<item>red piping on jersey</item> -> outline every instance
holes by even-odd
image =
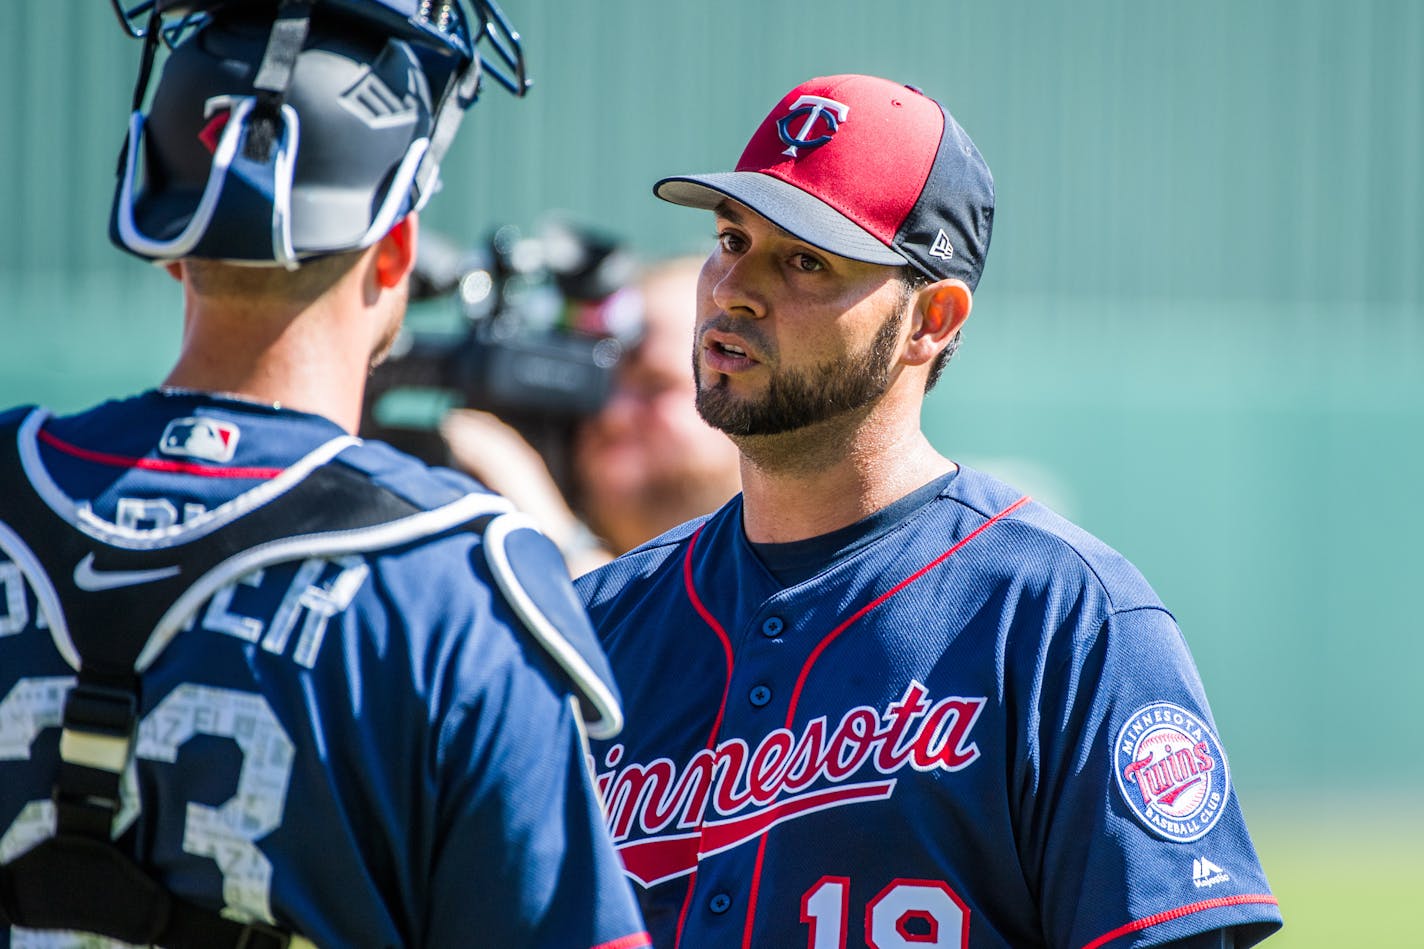
[[[607,942],[596,945],[591,949],[649,949],[652,945],[651,936],[648,932],[635,933]]]
[[[68,443],[41,429],[38,433],[38,439],[56,450],[82,460],[111,466],[221,478],[270,479],[280,475],[284,469],[267,467],[223,467],[203,465],[153,458],[136,458],[88,450]]]
[[[789,729],[793,722],[800,695],[811,669],[822,653],[838,636],[864,616],[956,553],[988,528],[1031,500],[1029,496],[1025,495],[977,527],[945,552],[862,607],[827,634],[809,655],[798,678],[791,697],[785,727]],[[749,903],[741,949],[750,949],[757,896],[768,836],[764,835],[760,839],[749,895]]]
[[[786,720],[787,729],[792,725],[800,695],[812,667],[831,642],[861,618],[953,555],[990,527],[1030,501],[1030,497],[1025,495],[984,522],[942,554],[858,610],[828,633],[812,651],[804,664],[793,691]],[[730,641],[725,631],[705,607],[697,595],[692,578],[692,557],[696,542],[701,532],[700,527],[690,540],[684,560],[683,572],[685,588],[696,611],[717,634],[723,645],[728,667],[727,683],[712,734],[707,747],[713,749],[727,704],[732,670],[732,655]],[[758,891],[764,863],[767,835],[763,834],[759,842],[750,889],[742,949],[750,949]],[[697,875],[695,868],[689,879],[688,890],[678,921],[675,943],[679,944]],[[1084,949],[1094,949],[1099,943]]]
[[[696,592],[692,577],[693,550],[704,527],[699,527],[690,539],[684,558],[683,571],[684,584],[690,600],[699,615],[717,635],[723,649],[727,674],[727,681],[721,703],[706,746],[710,750],[715,747],[715,739],[720,730],[727,703],[733,664],[733,655],[729,637],[724,628],[705,606]]]
[[[1279,905],[1276,897],[1268,894],[1251,894],[1217,898],[1183,906],[1134,921],[1109,932],[1085,945],[1082,949],[1097,949],[1118,938],[1142,930],[1151,926],[1181,918],[1196,912],[1231,906],[1260,904]]]
[[[829,633],[815,648],[806,661],[792,693],[785,727],[789,728],[793,722],[800,695],[811,668],[825,649],[843,632],[865,615],[943,562],[991,526],[1032,499],[1025,495],[997,514],[991,517],[938,557],[861,608]]]
[[[704,525],[698,528],[689,540],[683,563],[683,574],[685,589],[694,608],[703,620],[716,634],[723,648],[726,667],[726,682],[722,699],[706,746],[708,750],[714,749],[727,704],[731,681],[733,658],[730,638],[722,626],[704,605],[697,593],[692,578],[692,559],[696,543],[703,529]],[[697,871],[695,866],[688,879],[687,892],[677,922],[674,949],[680,941],[695,886]],[[702,833],[699,826],[699,839]]]
[[[743,949],[750,949],[760,882],[763,868],[766,845],[769,834],[763,833],[759,842],[748,899],[748,907],[745,920],[742,944]]]

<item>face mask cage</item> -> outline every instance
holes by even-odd
[[[494,0],[467,0],[472,13],[467,14],[461,0],[315,0],[319,5],[353,18],[368,21],[390,35],[410,41],[427,72],[429,84],[439,99],[455,85],[477,58],[478,68],[518,98],[530,89],[520,37]],[[216,10],[233,0],[143,0],[134,4],[124,0],[109,0],[122,29],[133,38],[146,40],[151,36],[171,49],[206,24]]]
[[[515,96],[524,96],[529,87],[520,39],[493,0],[468,0],[475,16],[473,27],[461,0],[268,0],[265,8],[252,0],[110,0],[123,29],[144,44],[111,224],[111,236],[121,248],[153,261],[190,256],[274,262],[294,269],[306,255],[367,246],[407,211],[419,210],[438,187],[438,168],[465,111],[477,98],[485,73]],[[296,59],[303,48],[313,15],[357,24],[404,44],[424,75],[432,102],[430,133],[412,142],[378,210],[355,245],[316,238],[316,243],[293,242],[294,157],[299,147],[300,121],[285,99]],[[208,181],[183,230],[175,237],[160,237],[142,230],[135,215],[145,120],[143,106],[160,45],[179,46],[208,25],[217,28],[228,14],[270,16],[271,34],[257,74],[252,106],[232,113],[232,122],[215,152]],[[224,182],[231,173],[254,187],[257,203],[226,200]],[[266,217],[251,218],[251,210],[268,206]],[[209,228],[215,219],[225,222],[221,229]]]

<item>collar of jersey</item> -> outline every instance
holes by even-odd
[[[38,431],[50,414],[48,410],[41,408],[33,411],[23,422],[18,433],[18,445],[21,463],[27,476],[44,502],[59,516],[86,534],[103,543],[126,549],[154,549],[193,541],[283,494],[317,468],[348,448],[362,443],[356,436],[342,435],[329,439],[271,479],[200,515],[167,527],[148,529],[127,528],[102,519],[94,514],[87,503],[74,501],[56,483],[44,466],[39,454]]]
[[[806,580],[869,545],[893,530],[946,490],[960,470],[956,467],[953,471],[939,477],[855,523],[819,536],[783,543],[759,543],[747,541],[750,548],[778,581],[789,587]]]

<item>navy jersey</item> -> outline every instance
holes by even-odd
[[[813,569],[790,558],[788,583],[778,581],[745,537],[740,498],[576,581],[622,688],[629,723],[620,736],[592,747],[612,831],[658,947],[877,947],[1127,949],[1225,929],[1236,946],[1252,945],[1280,926],[1280,916],[1250,841],[1199,677],[1174,621],[1137,570],[1105,545],[993,478],[962,468],[921,501]]]
[[[297,556],[241,574],[172,616],[169,633],[143,656],[137,737],[113,831],[118,844],[176,895],[238,919],[270,922],[326,948],[349,946],[637,947],[649,944],[633,896],[604,829],[569,681],[497,587],[479,530],[439,529],[426,536],[342,556]],[[433,470],[380,444],[362,443],[320,416],[197,394],[151,392],[62,419],[32,412],[18,432],[20,473],[63,521],[100,540],[161,549],[259,507],[328,459],[425,509],[446,498],[465,515],[506,511],[507,503],[452,472]],[[49,796],[58,765],[60,710],[78,658],[16,556],[45,546],[46,536],[21,537],[0,519],[0,623],[0,863],[8,863],[54,832],[55,812]],[[114,571],[87,557],[72,567],[78,588],[143,587],[163,571]],[[118,945],[77,933],[0,928],[0,948]]]

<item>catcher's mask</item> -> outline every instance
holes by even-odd
[[[124,27],[144,44],[111,215],[110,236],[116,245],[142,258],[161,261],[189,257],[297,267],[301,258],[369,247],[404,216],[422,207],[438,186],[438,165],[486,73],[517,96],[527,91],[520,40],[491,0],[471,0],[473,24],[461,0],[150,0],[129,7],[111,0]],[[170,47],[147,113],[142,111],[150,75],[162,45]]]

